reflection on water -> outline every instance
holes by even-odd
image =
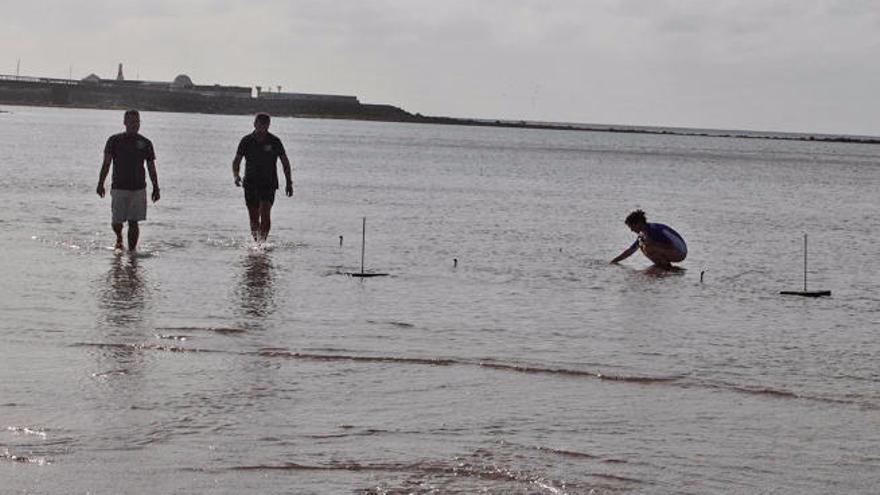
[[[99,287],[98,302],[103,311],[101,322],[120,328],[133,326],[143,321],[145,308],[147,303],[148,292],[143,271],[139,266],[138,258],[134,256],[115,256],[111,262],[111,266],[106,275],[104,283]]]
[[[121,337],[126,340],[133,338],[140,341],[149,334],[148,327],[151,319],[149,306],[151,291],[147,274],[136,256],[126,254],[112,257],[109,268],[102,280],[98,280],[96,294],[99,310],[97,322],[99,341],[110,344]],[[98,365],[95,376],[105,377],[129,374],[140,367],[144,356],[133,347],[112,346],[102,347],[98,355]]]
[[[240,309],[243,316],[258,318],[265,318],[271,315],[275,310],[273,275],[274,267],[268,253],[250,253],[242,259],[242,275],[236,289],[240,302]]]

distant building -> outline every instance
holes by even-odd
[[[0,103],[45,106],[118,109],[123,108],[136,108],[147,111],[166,111],[242,115],[267,112],[275,116],[325,117],[404,121],[412,119],[411,115],[399,108],[388,105],[362,105],[356,96],[285,92],[281,92],[281,86],[276,86],[278,91],[262,91],[262,86],[250,87],[222,85],[197,85],[187,74],[180,74],[171,81],[126,80],[121,62],[115,79],[104,79],[93,73],[80,80],[0,75]]]
[[[190,89],[194,87],[193,83],[189,76],[181,74],[176,77],[171,83],[171,87],[177,89]]]
[[[357,96],[320,94],[304,93],[282,92],[262,92],[260,87],[257,87],[257,97],[268,100],[279,100],[295,102],[295,101],[330,102],[336,103],[359,104]]]

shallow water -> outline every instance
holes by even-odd
[[[94,193],[104,140],[121,129],[122,112],[5,107],[0,117],[0,269],[4,275],[0,295],[0,474],[9,493],[830,493],[874,493],[880,479],[879,250],[872,234],[880,229],[880,148],[866,145],[287,119],[272,122],[295,163],[296,195],[276,199],[270,247],[258,248],[247,240],[247,217],[240,191],[232,185],[230,163],[238,140],[251,126],[247,117],[143,113],[141,131],[155,143],[163,199],[149,208],[138,256],[114,254],[108,202]],[[691,251],[680,274],[654,274],[637,254],[618,267],[606,263],[633,240],[621,219],[636,206],[685,235]],[[809,232],[810,288],[833,290],[831,298],[804,299],[777,294],[803,285],[802,235]],[[343,274],[360,270],[361,220],[367,216],[366,267],[390,276],[359,280]]]

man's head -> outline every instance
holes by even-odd
[[[271,119],[268,113],[259,113],[255,116],[254,125],[255,131],[259,134],[263,134],[267,133],[269,128]]]
[[[135,134],[139,131],[140,125],[140,120],[139,111],[131,109],[126,111],[124,115],[124,124],[126,128],[126,132],[130,134]]]
[[[628,215],[625,220],[626,225],[634,232],[637,233],[641,232],[644,228],[647,222],[645,213],[641,209],[637,209]]]

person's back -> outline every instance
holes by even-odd
[[[682,236],[672,228],[667,225],[660,223],[645,222],[645,226],[640,235],[640,240],[642,236],[652,241],[667,245],[671,245],[686,254],[687,250],[686,244]],[[636,243],[640,242],[637,239]]]
[[[243,181],[243,187],[278,190],[277,162],[280,157],[286,154],[284,147],[280,139],[272,133],[267,132],[262,137],[253,133],[249,133],[241,139],[237,153],[245,158],[245,171]]]

